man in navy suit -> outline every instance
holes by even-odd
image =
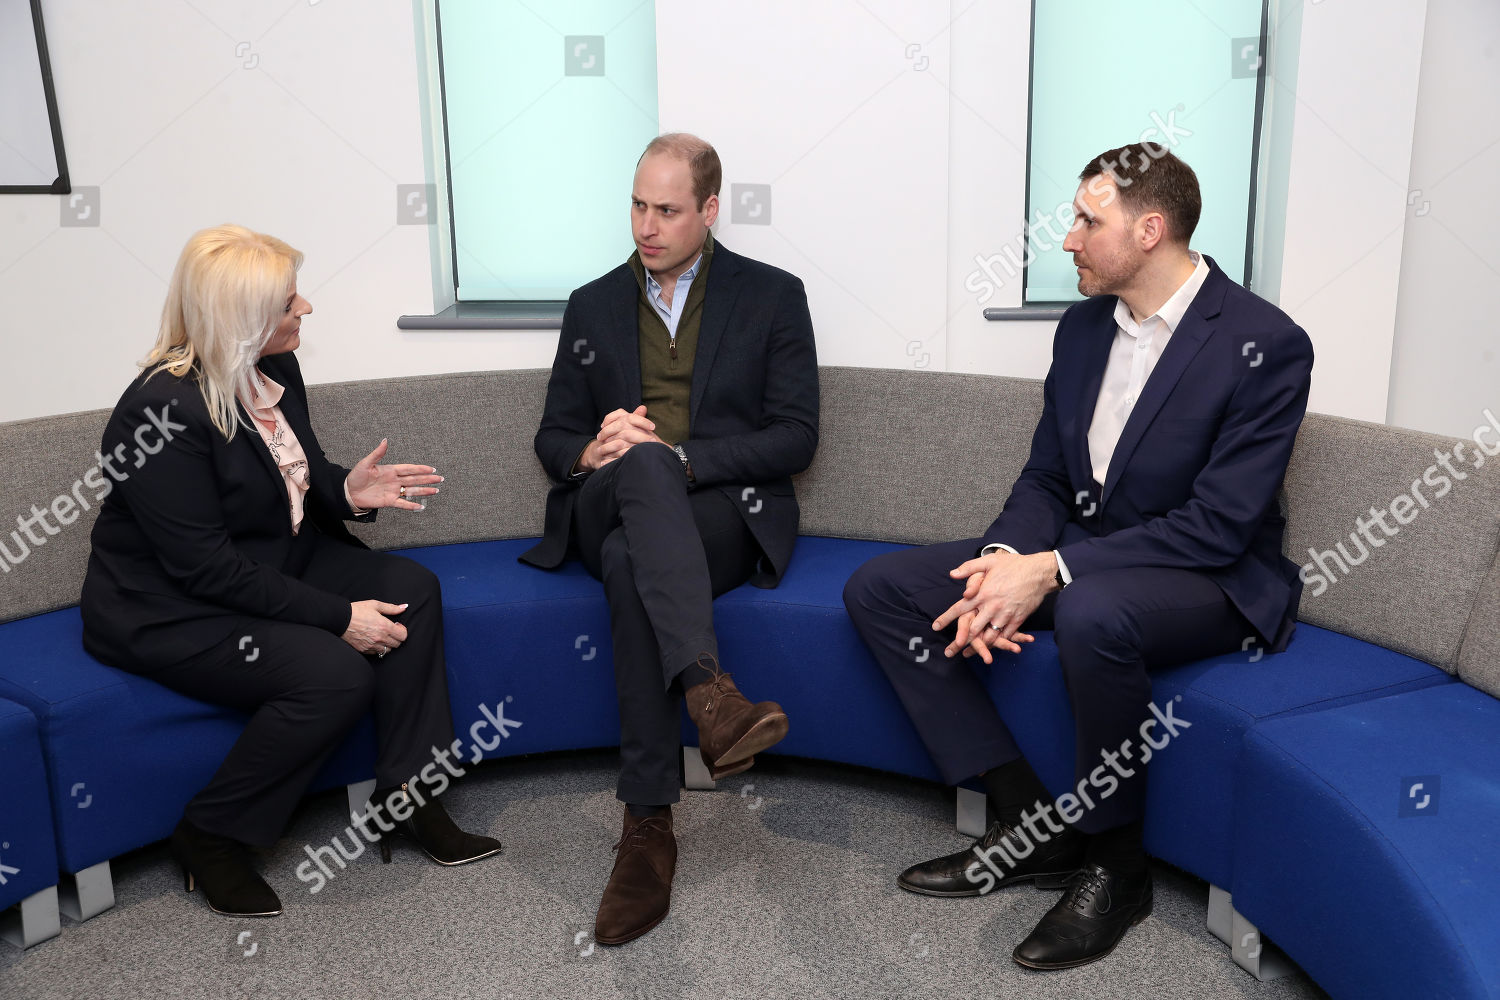
[[[613,650],[621,724],[621,769],[616,796],[627,805],[616,861],[596,918],[595,941],[619,945],[651,930],[667,913],[677,850],[670,806],[678,800],[681,702],[698,729],[702,759],[714,778],[741,772],[788,731],[788,717],[775,702],[750,703],[719,667],[712,598],[747,581],[774,588],[788,567],[800,514],[790,477],[809,466],[818,440],[818,378],[812,327],[802,282],[786,272],[735,254],[712,238],[722,171],[714,147],[693,135],[668,134],[651,141],[638,163],[631,198],[635,251],[626,263],[575,291],[568,302],[535,449],[555,485],[548,497],[544,538],[522,560],[547,569],[574,555],[603,583],[611,613]]]
[[[1141,142],[1107,151],[1083,169],[1074,203],[1075,221],[1062,248],[1073,255],[1083,300],[1060,319],[1030,456],[999,516],[979,538],[890,553],[861,566],[845,588],[845,607],[905,706],[946,782],[981,775],[996,820],[971,849],[911,867],[897,881],[910,892],[970,897],[1017,881],[1068,890],[1012,955],[1021,965],[1043,969],[1071,967],[1101,958],[1152,908],[1152,884],[1142,843],[1145,765],[1132,751],[1144,721],[1153,718],[1148,670],[1244,648],[1248,639],[1280,652],[1292,635],[1301,588],[1296,567],[1280,553],[1285,525],[1277,498],[1307,404],[1313,353],[1308,336],[1281,311],[1230,280],[1211,259],[1188,248],[1202,206],[1195,174],[1164,146]],[[1019,654],[1035,629],[1053,631],[1076,722],[1075,790],[1054,803],[1026,761],[965,657],[992,662],[992,649]],[[937,630],[947,642],[944,656],[912,656],[910,642]],[[1007,862],[988,871],[980,856]]]

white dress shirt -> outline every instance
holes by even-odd
[[[1105,483],[1110,462],[1127,421],[1145,384],[1161,357],[1171,337],[1209,273],[1208,265],[1196,251],[1189,251],[1196,266],[1191,275],[1157,311],[1138,324],[1125,301],[1118,299],[1114,314],[1118,328],[1110,351],[1088,435],[1088,443],[1093,480],[1100,485]]]
[[[1189,254],[1195,266],[1190,276],[1154,314],[1137,323],[1124,299],[1118,299],[1114,313],[1117,329],[1109,354],[1087,439],[1093,479],[1100,488],[1105,483],[1109,466],[1125,425],[1144,387],[1177,327],[1209,274],[1208,264],[1198,252],[1190,250]],[[1071,583],[1072,577],[1062,557],[1054,550],[1064,585]],[[999,550],[1016,552],[1010,545],[995,543],[984,547],[982,555]]]

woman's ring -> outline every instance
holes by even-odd
[[[376,652],[377,658],[383,658],[387,654],[388,650],[383,647],[377,647]]]
[[[400,486],[397,494],[402,500],[406,500],[406,493],[407,495],[406,487],[404,485]]]

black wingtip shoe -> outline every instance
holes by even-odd
[[[926,895],[945,897],[978,896],[1012,884],[1030,881],[1038,888],[1063,888],[1084,862],[1086,838],[1069,827],[1041,843],[1021,829],[996,821],[968,849],[910,867],[898,876],[898,885],[905,890]]]
[[[1135,876],[1120,876],[1096,864],[1088,864],[1077,873],[1063,898],[1049,910],[1031,933],[1013,952],[1013,960],[1024,967],[1043,970],[1064,969],[1084,965],[1104,957],[1114,950],[1129,928],[1148,917],[1153,907],[1153,886],[1149,869]]]

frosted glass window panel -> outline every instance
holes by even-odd
[[[1071,204],[1083,165],[1103,151],[1141,140],[1163,143],[1192,167],[1199,179],[1204,208],[1191,247],[1212,256],[1230,278],[1245,283],[1260,62],[1263,0],[1157,0],[1150,4],[1108,4],[1098,0],[1035,0],[1027,212],[1029,249],[1013,248],[1026,264],[1026,304],[1080,300],[1072,257],[1061,249],[1061,235],[1071,221]]]
[[[67,184],[65,163],[59,143],[54,144],[56,107],[51,91],[49,70],[44,58],[45,42],[41,27],[39,4],[32,0],[0,0],[0,191],[8,193],[62,193]]]
[[[658,133],[655,3],[636,0],[548,0],[546,4],[511,0],[442,0],[439,7],[458,300],[564,300],[573,289],[624,261],[633,249],[630,226],[630,190],[636,162],[646,143]]]

